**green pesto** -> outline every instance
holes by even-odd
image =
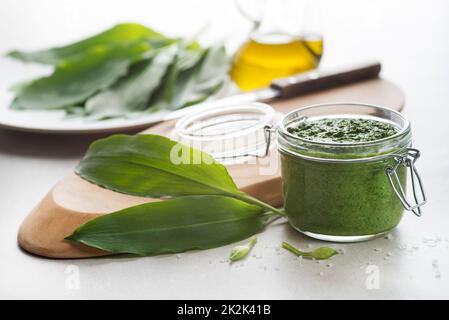
[[[301,231],[325,235],[342,236],[356,236],[371,235],[385,232],[395,227],[402,218],[403,210],[402,205],[392,190],[385,172],[386,165],[393,165],[393,159],[386,158],[364,162],[341,163],[323,162],[305,159],[282,152],[281,157],[285,210],[288,216],[290,224]],[[348,133],[348,138],[344,135],[338,138],[338,142],[355,140],[354,129],[343,128],[343,131]],[[403,187],[406,182],[406,170],[401,165],[398,169],[398,175]],[[381,132],[379,136],[392,135],[388,128],[372,123]],[[329,128],[327,132],[333,132],[332,127],[337,126],[343,122],[333,120],[328,126],[323,119],[324,128]],[[363,125],[355,125],[362,134],[360,139],[368,139],[371,134],[366,132]],[[334,159],[347,159],[347,155],[332,154]],[[321,157],[313,152],[306,152],[309,157]],[[365,122],[350,121],[349,125],[360,124]],[[327,137],[336,135],[332,133]]]
[[[298,137],[317,142],[330,142],[343,143],[368,142],[382,139],[393,135],[397,132],[394,126],[388,123],[370,119],[358,118],[328,118],[309,121],[302,121],[295,125],[288,128],[287,131],[292,134]]]

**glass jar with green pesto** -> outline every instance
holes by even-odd
[[[419,156],[419,150],[411,148],[411,129],[409,121],[396,111],[384,107],[361,104],[339,103],[310,106],[296,110],[284,116],[277,129],[278,149],[280,153],[282,170],[284,205],[289,222],[293,227],[304,234],[317,239],[340,242],[350,242],[368,240],[384,234],[398,225],[405,209],[421,216],[421,207],[426,201],[420,178],[413,164]],[[413,192],[413,202],[408,200],[406,195],[407,173],[409,173]]]

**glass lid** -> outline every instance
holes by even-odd
[[[266,152],[267,138],[265,127],[270,126],[275,126],[281,118],[281,114],[276,112],[271,106],[261,103],[252,103],[248,104],[217,108],[190,115],[178,120],[172,133],[172,139],[195,148],[200,149],[210,154],[218,161],[225,163],[243,162],[248,157],[257,156],[264,156]]]

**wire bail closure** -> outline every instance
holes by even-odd
[[[270,151],[272,136],[273,132],[277,131],[276,130],[272,128],[274,127],[271,125],[265,125],[263,128],[264,134],[265,146],[265,150],[263,154],[253,153],[245,153],[239,156],[247,157],[264,158],[268,156]],[[235,158],[234,154],[231,156],[227,156],[219,157],[220,160],[223,160]]]
[[[427,201],[421,178],[417,171],[415,164],[416,160],[420,157],[420,152],[418,149],[408,148],[405,154],[393,154],[395,165],[393,166],[387,166],[385,171],[391,186],[396,195],[401,202],[406,211],[412,211],[415,215],[419,217],[422,215],[421,208]],[[414,203],[412,205],[407,199],[406,193],[397,174],[397,169],[402,165],[409,168],[414,199]],[[418,198],[418,190],[420,195]]]
[[[273,129],[273,126],[271,125],[265,125],[263,129],[264,133],[265,146],[265,150],[263,154],[251,153],[247,153],[242,156],[249,157],[264,158],[268,156],[270,151],[271,143],[273,133],[277,130]]]
[[[265,125],[264,128],[264,134],[266,145],[266,147],[264,155],[261,157],[265,157],[268,156],[271,145],[272,138],[272,134],[277,130],[273,129],[273,126],[271,125]]]
[[[393,166],[387,166],[385,170],[390,184],[394,192],[402,204],[405,210],[413,212],[418,217],[422,216],[422,212],[421,207],[428,201],[423,186],[422,180],[415,166],[415,162],[420,156],[420,150],[412,148],[407,148],[406,154],[393,154],[394,162],[395,162]],[[412,205],[407,198],[406,193],[397,173],[398,168],[402,165],[409,169],[411,178],[411,182],[414,200]],[[257,155],[251,155],[258,157],[266,157],[269,153],[273,133],[276,130],[270,125],[266,125],[264,128],[264,132],[266,144],[265,154],[263,156]]]

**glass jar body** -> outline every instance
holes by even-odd
[[[402,218],[404,207],[396,189],[406,192],[407,170],[406,165],[397,165],[398,159],[402,159],[409,152],[411,145],[411,130],[409,122],[399,113],[390,109],[372,105],[343,103],[310,106],[298,109],[284,116],[277,128],[277,140],[281,161],[283,185],[284,206],[290,224],[299,231],[309,236],[323,240],[343,242],[362,241],[377,237],[396,227]],[[334,118],[369,119],[389,123],[397,129],[397,133],[381,139],[365,142],[326,142],[306,139],[289,132],[290,128],[302,122]],[[392,181],[392,167],[395,167]]]
[[[384,169],[389,165],[393,165],[393,158],[386,158],[367,162],[345,163],[330,163],[310,160],[281,153],[281,160],[283,183],[284,206],[290,223],[294,228],[308,235],[326,240],[361,240],[375,237],[392,229],[400,222],[404,210],[401,203],[392,190]],[[398,169],[398,177],[404,187],[406,183],[406,170],[404,166]]]

